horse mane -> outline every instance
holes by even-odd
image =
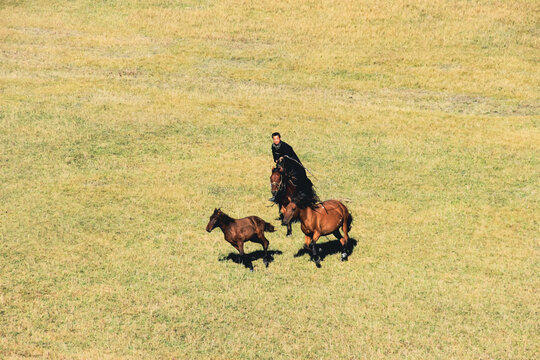
[[[296,193],[291,200],[294,203],[301,208],[309,207],[314,208],[316,204],[320,202],[320,200],[314,188],[314,186],[310,179],[306,177],[304,178],[296,178]],[[287,183],[291,178],[290,174],[286,171],[280,173],[283,181]],[[275,203],[279,204],[286,193],[280,191],[275,197]],[[277,168],[273,168],[271,173],[278,172]]]
[[[312,182],[306,177],[305,179],[297,179],[297,193],[292,197],[291,201],[295,203],[298,207],[303,208],[309,207],[314,208],[316,204],[320,202],[320,200],[315,190]]]
[[[315,209],[317,204],[320,202],[318,197],[307,194],[299,193],[291,199],[291,202],[295,203],[299,208],[304,208],[302,209],[309,207],[313,209]]]
[[[231,218],[231,217],[223,212],[221,212],[219,219],[224,225],[226,225],[230,223],[235,221],[235,219]]]

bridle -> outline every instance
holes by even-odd
[[[278,193],[281,189],[282,191],[283,184],[283,180],[281,179],[282,180],[278,183],[279,182],[271,182],[271,186],[277,186],[278,188]]]
[[[284,183],[283,180],[284,176],[280,173],[280,182],[271,182],[271,186],[277,186],[278,188],[277,192],[275,193],[279,193],[283,188]]]

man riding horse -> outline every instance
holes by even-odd
[[[272,135],[273,142],[272,149],[273,158],[277,169],[283,169],[284,172],[293,182],[299,189],[310,188],[310,190],[313,186],[311,181],[307,176],[305,169],[300,160],[290,145],[281,140],[281,134],[275,131]],[[276,202],[275,196],[274,196],[269,199],[269,201]]]
[[[276,132],[272,134],[273,141],[272,148],[273,159],[276,163],[276,167],[272,169],[272,174],[270,177],[272,196],[269,200],[278,205],[281,220],[283,217],[282,210],[292,201],[301,207],[313,207],[320,201],[315,190],[313,184],[307,176],[304,168],[298,157],[290,145],[282,141],[279,133]],[[287,237],[292,234],[291,224],[287,223]]]

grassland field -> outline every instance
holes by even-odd
[[[377,1],[117,0],[0,0],[0,358],[113,359],[530,359],[540,358],[540,2],[536,0]],[[287,239],[268,200],[272,132],[278,130],[316,177],[314,182],[321,199],[343,199],[355,218],[351,233],[355,246],[348,262],[339,262],[339,253],[328,253],[318,270],[307,255],[294,257],[304,242],[298,223],[293,228],[293,236]],[[235,251],[217,230],[209,234],[203,231],[215,206],[236,218],[255,214],[277,226],[279,231],[267,235],[274,260],[267,269],[257,258],[253,274],[232,259]],[[247,253],[260,251],[259,244],[247,243]],[[331,236],[320,240],[321,247],[333,244]]]

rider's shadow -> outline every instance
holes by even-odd
[[[326,256],[341,253],[342,251],[342,246],[339,240],[335,240],[322,243],[316,243],[315,246],[317,246],[318,254],[322,262]],[[350,237],[347,244],[346,250],[347,250],[348,258],[353,252],[358,243],[356,239]],[[311,256],[311,251],[302,246],[294,256],[295,258],[300,257],[307,254]]]
[[[243,264],[247,268],[249,268],[248,264],[244,263],[240,254],[231,252],[226,256],[224,256],[218,259],[220,261],[232,261],[238,264]],[[258,250],[251,253],[244,255],[250,264],[253,261],[259,260],[264,258],[264,250]],[[272,263],[275,259],[274,260],[274,255],[282,255],[282,251],[278,250],[268,250],[267,253],[268,264]]]

